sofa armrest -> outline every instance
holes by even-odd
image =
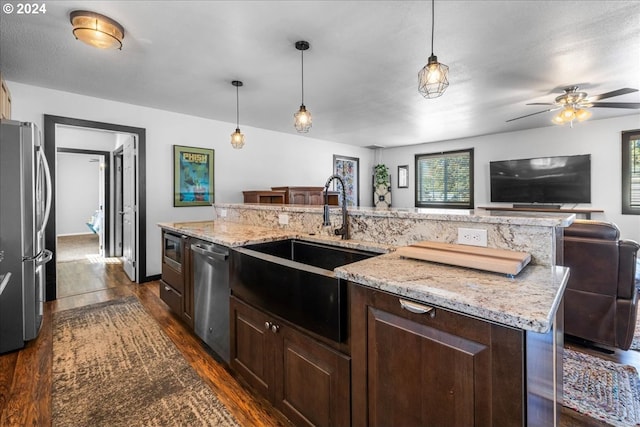
[[[633,299],[636,291],[635,277],[636,275],[636,261],[637,253],[640,248],[640,246],[637,242],[630,240],[619,240],[618,244],[619,248],[618,288],[618,298]]]

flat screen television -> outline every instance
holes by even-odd
[[[591,166],[590,155],[574,155],[572,156],[562,156],[496,161],[490,162],[490,176],[491,202],[504,202],[534,204],[591,203]]]

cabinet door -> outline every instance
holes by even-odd
[[[352,300],[353,418],[353,426],[439,426],[450,425],[460,426],[523,425],[524,420],[523,354],[521,332],[502,327],[437,308],[433,317],[429,314],[414,314],[402,309],[398,298],[382,292],[366,290],[359,286],[352,286]]]
[[[244,379],[260,393],[272,401],[275,397],[274,384],[275,361],[274,334],[264,326],[269,320],[265,314],[243,303],[232,296],[230,302],[230,324],[231,347],[230,351],[231,365]]]
[[[276,405],[296,426],[350,426],[350,358],[291,328],[281,327],[278,332],[282,343],[278,356],[282,358],[282,375],[276,375]]]
[[[289,204],[308,204],[308,193],[307,191],[295,190],[289,190]]]
[[[308,204],[311,205],[323,205],[324,203],[323,191],[309,191],[308,196]]]

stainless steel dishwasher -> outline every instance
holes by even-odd
[[[193,256],[194,282],[194,332],[213,350],[225,361],[229,362],[230,354],[229,321],[229,298],[230,294],[229,279],[229,248],[216,244],[199,240],[193,240],[191,246]]]

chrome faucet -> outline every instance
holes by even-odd
[[[342,226],[339,228],[334,230],[334,235],[341,235],[343,240],[349,239],[347,211],[346,187],[341,176],[334,174],[328,178],[325,184],[324,191],[324,203],[323,226],[331,226],[328,201],[328,189],[330,184],[334,179],[338,180],[342,188]]]

